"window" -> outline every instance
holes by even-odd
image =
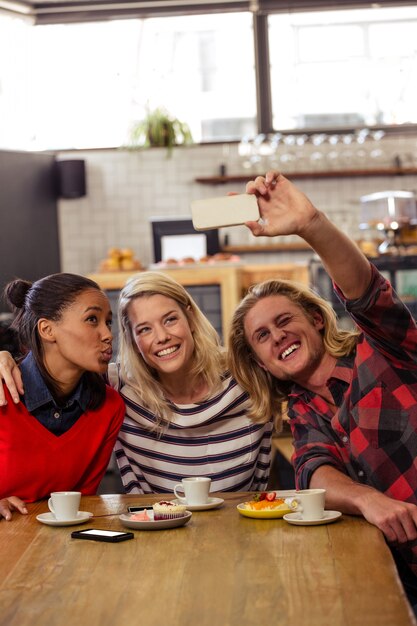
[[[35,149],[73,148],[86,148],[119,146],[127,142],[127,128],[132,115],[132,85],[134,80],[138,33],[140,24],[138,20],[120,20],[107,22],[48,26],[35,26],[32,30],[32,55],[30,69],[30,87],[33,128],[32,144]]]
[[[235,13],[166,18],[154,18],[143,21],[138,51],[134,102],[137,119],[144,113],[147,106],[154,108],[162,105],[176,117],[189,124],[195,141],[239,139],[244,133],[256,133],[256,106],[252,16],[248,13]]]
[[[417,122],[417,47],[415,34],[417,30],[417,7],[402,7],[270,15],[269,28],[273,127],[277,129],[336,128],[342,126],[387,125]]]
[[[260,15],[238,8],[237,12],[104,20],[97,22],[33,25],[30,21],[0,13],[0,148],[38,150],[116,147],[128,144],[131,124],[144,118],[147,110],[162,107],[172,115],[190,126],[195,141],[229,141],[254,136],[258,132],[347,128],[417,123],[417,6],[381,7],[362,9],[267,13],[271,86],[270,95],[264,70],[255,67],[253,24],[265,23],[266,7],[286,4],[259,0]],[[256,75],[263,72],[264,78],[256,95]],[[257,37],[258,48],[267,44]],[[268,55],[258,54],[262,64]]]
[[[28,67],[31,51],[30,42],[30,33],[33,28],[30,22],[21,18],[4,15],[0,13],[0,147],[22,149],[27,148],[30,143],[30,137],[33,130],[31,119],[29,85],[29,71]]]
[[[8,35],[6,41],[8,65],[0,68],[0,79],[3,89],[0,95],[0,105],[5,113],[0,122],[0,147],[30,149],[87,148],[119,146],[128,143],[130,124],[145,117],[147,108],[163,107],[171,114],[190,126],[194,141],[239,139],[245,133],[256,134],[256,103],[252,19],[250,13],[172,17],[37,26],[23,29],[18,20],[14,20],[13,31],[19,35],[20,44],[12,42],[15,36],[0,16],[0,25]]]

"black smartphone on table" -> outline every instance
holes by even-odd
[[[90,528],[79,531],[73,531],[71,534],[71,538],[115,543],[135,538],[134,537],[134,534],[130,532],[117,531],[97,529]]]

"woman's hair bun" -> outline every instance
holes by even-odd
[[[19,309],[23,308],[27,294],[32,285],[32,283],[28,281],[20,279],[16,279],[8,283],[5,288],[5,296],[8,301],[15,309]]]

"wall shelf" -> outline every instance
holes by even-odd
[[[296,172],[285,174],[290,180],[315,179],[361,177],[384,176],[394,176],[417,175],[417,168],[384,168],[361,170],[362,169],[342,170],[333,170],[310,172]],[[248,174],[242,175],[240,174],[225,176],[199,177],[195,179],[195,182],[208,185],[222,185],[220,184],[247,182],[257,176],[258,174],[249,171]]]

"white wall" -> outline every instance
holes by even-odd
[[[198,177],[218,175],[220,164],[225,163],[228,174],[242,174],[242,169],[236,145],[197,145],[175,149],[169,159],[165,149],[155,148],[137,151],[121,150],[107,150],[63,152],[58,155],[58,159],[85,158],[87,171],[87,196],[78,200],[59,200],[59,216],[62,270],[85,274],[96,271],[101,259],[105,257],[109,247],[131,247],[144,266],[153,262],[150,222],[150,216],[190,216],[190,200],[223,195],[230,191],[244,192],[244,184],[230,184],[219,186],[200,185],[193,180]],[[417,190],[417,176],[407,176],[312,179],[296,181],[298,186],[347,233],[355,239],[363,236],[358,227],[361,195],[388,189]],[[417,153],[417,141],[415,136],[399,136],[383,139],[387,163],[399,154],[403,160],[410,155]],[[308,254],[287,252],[276,255],[247,256],[253,262],[294,262],[308,258]],[[251,239],[245,226],[222,230],[222,235],[229,232],[229,244],[263,243],[261,239]],[[254,176],[248,171],[248,180]],[[358,165],[352,160],[351,168]]]

